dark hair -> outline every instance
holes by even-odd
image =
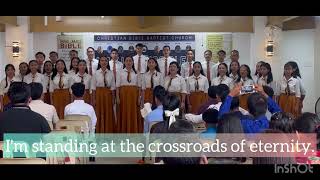
[[[204,72],[202,66],[202,64],[198,61],[197,61],[193,63],[193,66],[194,68],[195,64],[199,64],[201,68],[200,73],[200,74],[204,76]],[[194,69],[193,67],[192,76],[194,73]]]
[[[58,63],[61,62],[63,63],[65,67],[64,68],[63,72],[66,74],[68,74],[68,73],[65,62],[63,61],[65,60],[60,59],[56,61],[56,67]],[[58,74],[58,70],[56,68],[56,71],[53,71],[53,74],[51,79],[53,80],[56,75]]]
[[[44,59],[45,59],[46,56],[45,55],[43,52],[38,52],[35,54],[35,58],[37,55],[43,55]]]
[[[136,75],[137,73],[135,69],[134,63],[132,63],[132,69],[135,73]],[[127,58],[131,58],[132,62],[133,60],[132,56],[126,56],[124,59],[124,62],[125,62],[125,61]],[[123,62],[123,69],[125,69],[126,68],[125,63],[124,64]]]
[[[226,71],[226,76],[228,76],[229,78],[228,67],[226,63],[220,63],[218,66],[218,70],[217,77],[219,77],[219,66],[223,65],[224,67],[225,65]]]
[[[180,67],[178,63],[179,62],[173,61],[169,64],[169,66],[173,64],[175,64],[176,65],[178,70],[177,73],[178,74],[180,75]],[[170,71],[169,69],[168,75],[170,75]]]
[[[88,47],[87,50],[87,52],[90,48],[91,49],[94,51],[96,50],[92,47]]]
[[[148,59],[148,63],[150,59],[151,60],[154,60],[156,64],[155,70],[158,72],[160,72],[160,69],[158,63],[156,59],[151,57],[151,58]],[[149,67],[147,66],[146,72],[148,72],[149,71]]]
[[[223,50],[219,50],[217,53],[217,54],[222,53],[225,55],[226,55],[226,52]]]
[[[79,64],[80,58],[78,57],[73,57],[71,60],[70,65],[70,69],[68,70],[72,70],[73,68],[72,63],[74,59],[77,59]],[[76,68],[75,72],[77,70]]]
[[[76,52],[74,53],[78,54],[78,51],[73,49],[69,51],[69,55],[71,52]]]
[[[170,50],[170,46],[166,45],[162,47],[164,48],[162,49],[167,48]]]
[[[166,96],[165,97],[163,103],[163,108],[164,112],[166,110],[173,111],[178,108],[180,107],[180,100],[178,96],[174,94],[170,94]],[[165,115],[163,112],[163,119],[167,121],[169,120],[169,117],[165,117]]]
[[[260,115],[265,115],[265,114],[267,110],[267,99],[262,95],[258,93],[253,93],[249,95],[247,103],[249,111],[249,113],[255,117],[262,116]]]
[[[303,133],[316,133],[317,139],[317,149],[320,150],[320,120],[318,116],[316,114],[308,112],[306,112],[301,114],[301,116],[295,120],[295,127],[298,132]]]
[[[256,63],[259,64],[260,64],[260,66],[264,63],[266,63],[264,61],[260,61]],[[255,75],[257,75],[258,74],[260,78],[260,73],[259,75],[256,68]],[[270,67],[270,69],[271,69],[271,68]]]
[[[14,65],[10,64],[7,64],[5,67],[5,82],[6,80],[5,84],[6,82],[5,88],[7,88],[8,84],[7,79],[7,75],[6,71],[11,67],[15,72],[15,68]]]
[[[260,69],[262,65],[264,67],[267,69],[268,69],[269,73],[268,71],[267,78],[267,84],[271,83],[273,81],[273,77],[271,67],[269,63],[264,62],[260,65]]]
[[[156,86],[153,90],[153,94],[155,99],[156,97],[161,103],[162,105],[164,102],[164,100],[167,94],[167,92],[163,86],[160,85]]]
[[[266,94],[271,98],[273,98],[274,94],[274,92],[272,88],[268,86],[263,86],[263,89]]]
[[[287,63],[291,64],[291,65],[293,69],[293,76],[296,77],[300,77],[301,79],[300,71],[297,63],[293,61],[290,61]]]
[[[272,115],[269,123],[269,127],[270,129],[279,130],[283,132],[284,133],[294,133],[295,131],[294,121],[295,121],[294,117],[292,114],[285,112],[278,112]]]
[[[219,96],[222,102],[223,103],[230,92],[230,91],[229,87],[225,84],[219,84],[216,89],[216,95]]]
[[[71,86],[72,92],[72,94],[76,97],[78,98],[83,97],[85,90],[85,85],[82,83],[75,83]]]
[[[43,68],[43,74],[47,73],[45,71],[45,66],[48,62],[49,63],[52,65],[52,73],[54,69],[53,67],[53,63],[50,61],[45,61]]]
[[[188,49],[186,52],[186,56],[189,51],[190,51],[194,54],[192,49]]]
[[[252,80],[250,67],[248,65],[244,64],[240,66],[239,70],[242,68],[240,67],[245,67],[247,71],[247,77]],[[241,80],[241,74],[238,78],[239,79],[235,82],[240,82]]]
[[[38,62],[35,60],[30,60],[29,63],[29,70],[28,74],[31,73],[30,64],[32,63],[36,63],[38,66],[39,67]],[[40,73],[40,72],[39,68],[37,68],[37,72]]]
[[[217,133],[244,133],[243,130],[240,119],[235,113],[227,113],[223,115],[217,126]]]
[[[43,87],[41,83],[33,82],[29,84],[31,89],[31,96],[32,100],[36,100],[40,99],[43,92]]]
[[[234,98],[233,96],[231,103],[230,110],[235,110],[233,109],[239,108],[240,104],[239,96],[235,96]]]
[[[21,62],[19,65],[19,69],[21,65],[25,64],[27,67],[27,71],[25,75],[29,74],[30,73],[29,64],[25,62]]]
[[[216,92],[217,86],[210,86],[208,89],[208,96],[213,99],[217,98],[216,97]]]
[[[111,53],[114,51],[118,53],[118,49],[114,48],[112,48],[111,51]]]
[[[211,108],[207,109],[204,113],[203,111],[202,117],[203,121],[207,122],[205,123],[209,123],[216,124],[218,121],[218,110],[217,110],[213,108]]]
[[[237,53],[239,56],[239,51],[234,49],[234,50],[231,51],[231,55],[233,53]]]
[[[89,74],[88,73],[88,70],[86,61],[84,60],[80,60],[78,63],[78,67],[80,63],[85,63],[86,67],[85,68],[85,73]],[[75,72],[77,74],[79,72],[79,68],[77,68]]]
[[[50,55],[53,54],[57,54],[56,55],[58,58],[58,53],[54,51],[52,51],[48,54]]]
[[[204,54],[207,52],[209,52],[212,56],[212,51],[210,50],[206,50],[205,49]]]
[[[168,130],[168,133],[195,133],[196,131],[193,125],[190,121],[182,120],[177,120],[171,124]]]
[[[291,75],[292,77],[297,78],[296,73],[294,73],[294,68],[292,63],[288,62],[284,65],[284,70],[287,66],[288,68],[289,66],[293,69],[293,73]],[[285,75],[285,73],[282,74]]]
[[[10,86],[8,91],[8,95],[10,100],[12,104],[25,103],[27,103],[31,95],[31,92],[30,87],[27,83],[21,82],[12,82]]]
[[[139,47],[143,48],[143,44],[141,43],[137,43],[139,44],[136,44],[135,48],[136,46],[136,48]]]
[[[110,70],[109,62],[107,57],[103,55],[104,56],[100,56],[99,59],[97,70],[99,70],[101,67],[100,62],[102,58],[105,58],[107,62],[107,69]]]
[[[237,73],[239,78],[240,76],[240,65],[239,61],[231,61],[229,68],[229,75],[232,74],[231,65],[233,63],[237,63],[238,64],[238,68]]]

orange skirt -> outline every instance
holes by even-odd
[[[149,88],[146,88],[144,91],[144,103],[150,102],[149,103],[153,104],[153,89]]]
[[[112,92],[109,88],[100,87],[96,87],[96,105],[95,109],[97,117],[96,132],[97,133],[114,133],[114,126],[115,122],[114,115],[112,97],[113,99]]]
[[[190,102],[189,102],[192,106],[190,110],[189,108],[189,112],[194,114],[198,112],[198,110],[201,105],[202,104],[207,101],[208,98],[207,94],[201,91],[202,92],[191,92],[190,97],[189,96]]]
[[[46,93],[44,93],[44,102],[48,104],[51,104],[50,95],[50,93],[48,92]]]
[[[7,93],[6,92],[3,96],[3,106],[4,106],[10,103],[10,101],[9,97]]]
[[[64,112],[65,106],[69,104],[70,102],[70,94],[69,89],[55,89],[53,95],[53,105],[56,109],[57,113],[59,117],[59,119],[64,119]]]
[[[242,94],[244,95],[240,95],[239,98],[239,106],[244,109],[248,111],[249,110],[248,107],[248,103],[247,105],[248,98],[250,94]]]
[[[143,131],[143,124],[142,119],[140,113],[140,106],[138,106],[139,90],[137,86],[121,86],[120,89],[120,103],[118,112],[118,121],[117,126],[119,134],[120,133],[142,133]]]
[[[295,95],[291,95],[281,94],[279,98],[279,105],[281,109],[285,112],[286,112],[293,114],[296,118],[299,116],[300,112],[295,110],[298,105],[299,108],[300,104],[297,103],[297,99]]]

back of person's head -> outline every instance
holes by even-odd
[[[216,90],[216,94],[221,100],[221,102],[224,102],[226,98],[230,92],[230,91],[229,87],[225,84],[221,84],[217,86]]]
[[[213,99],[217,98],[216,97],[216,92],[217,86],[210,86],[208,89],[208,96]]]
[[[266,94],[271,98],[274,96],[274,92],[272,88],[268,86],[263,86],[263,89]]]
[[[218,121],[218,110],[217,110],[213,108],[210,108],[206,110],[202,115],[203,122],[204,120],[207,123],[212,124],[216,124]]]
[[[243,130],[240,119],[235,113],[227,113],[222,116],[220,121],[219,122],[217,126],[217,133],[243,133]]]
[[[157,97],[158,102],[159,100],[162,105],[164,102],[165,96],[166,98],[167,93],[164,87],[160,85],[159,85],[155,87],[153,91],[153,94],[156,99]]]
[[[184,120],[178,120],[174,122],[173,122],[169,128],[168,131],[168,133],[195,133],[196,131],[192,123],[188,121]]]
[[[8,95],[10,100],[12,104],[24,103],[28,103],[29,99],[30,101],[31,92],[30,87],[27,83],[21,82],[12,82],[10,86],[8,91]]]
[[[165,112],[168,111],[173,111],[177,110],[180,106],[180,100],[178,96],[174,94],[170,94],[166,96],[165,96],[163,104],[163,108],[164,112],[163,114],[163,118],[165,121],[169,121],[170,117],[165,115]],[[175,118],[180,117],[180,113],[179,115]]]
[[[43,92],[43,87],[41,83],[33,82],[34,83],[30,83],[31,92],[31,96],[32,100],[36,100],[40,99]]]
[[[253,93],[249,95],[247,104],[248,104],[249,113],[255,117],[262,116],[260,115],[265,115],[265,114],[267,110],[267,99],[262,95],[258,93]]]
[[[78,98],[83,97],[85,90],[85,85],[82,83],[74,83],[71,87],[73,95]]]
[[[295,133],[295,127],[294,122],[295,120],[293,115],[289,113],[285,112],[277,112],[271,116],[271,119],[269,124],[269,128],[273,130],[279,130],[283,132],[284,133]]]
[[[238,96],[234,96],[236,97],[233,97],[231,103],[230,110],[238,110],[240,105],[240,101]]]

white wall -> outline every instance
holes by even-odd
[[[6,64],[4,63],[6,63],[5,58],[6,60],[5,49],[5,32],[0,32],[0,65],[1,69],[0,70],[1,71],[0,76],[1,80],[3,77],[2,73],[4,68],[1,67],[5,67]]]

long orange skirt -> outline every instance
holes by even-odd
[[[91,95],[89,89],[86,89],[84,95],[83,100],[84,98],[85,103],[90,104],[91,104]]]
[[[149,88],[146,88],[144,91],[144,103],[147,103],[148,102],[152,104],[154,103],[153,100],[153,89]]]
[[[96,106],[95,108],[97,117],[96,132],[99,133],[114,133],[114,126],[115,122],[114,115],[112,97],[113,99],[112,92],[109,88],[100,87],[96,87]]]
[[[70,94],[69,89],[55,89],[53,95],[53,106],[56,108],[59,119],[64,119],[64,112],[65,106],[69,104],[70,102]]]
[[[143,124],[142,119],[140,113],[140,109],[138,105],[138,100],[139,90],[137,86],[121,86],[120,89],[120,103],[118,112],[118,121],[117,126],[119,134],[120,133],[142,133],[143,131]]]
[[[190,97],[189,96],[190,102],[189,102],[192,106],[190,110],[189,108],[189,112],[194,114],[198,112],[198,110],[201,105],[202,104],[207,101],[208,98],[207,94],[201,91],[202,92],[191,92]]]
[[[4,106],[10,103],[10,100],[6,92],[3,96],[3,100],[2,98],[3,103],[2,101],[1,111],[3,111]]]
[[[44,93],[44,102],[48,104],[51,104],[50,95],[50,93],[46,92],[48,93]]]
[[[249,110],[248,107],[248,103],[247,105],[248,98],[250,94],[242,94],[244,95],[240,95],[239,98],[239,106],[244,109],[248,111]]]
[[[297,102],[296,96],[295,95],[291,95],[281,94],[279,98],[279,105],[281,109],[285,112],[287,112],[293,114],[296,118],[300,115],[299,111],[296,111],[295,108],[300,106]]]

